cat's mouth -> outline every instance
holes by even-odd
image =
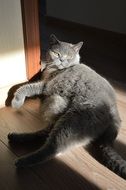
[[[52,63],[51,63],[49,64],[48,64],[47,68],[50,69],[58,69],[58,66]]]

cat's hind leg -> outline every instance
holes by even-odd
[[[38,150],[30,154],[20,158],[15,163],[17,167],[27,167],[41,162],[42,163],[52,158],[63,150],[73,142],[75,141],[78,135],[75,128],[78,126],[78,121],[76,117],[76,113],[75,115],[72,115],[68,110],[66,113],[61,116],[60,117],[56,122],[51,131],[48,138],[47,139],[45,144]]]
[[[47,137],[48,137],[52,127],[50,126],[48,127],[47,127],[39,131],[30,133],[20,133],[22,134],[18,133],[10,133],[8,134],[8,138],[10,143],[26,143],[34,141],[39,141],[44,143],[45,142]]]
[[[36,140],[44,142],[48,136],[51,130],[51,129],[55,123],[60,113],[61,114],[67,106],[67,101],[62,98],[61,96],[55,94],[49,97],[43,102],[41,110],[41,115],[42,123],[44,127],[45,128],[41,130],[36,132],[30,133],[24,133],[20,134],[16,133],[12,133],[8,134],[8,138],[10,142],[15,143],[15,142],[20,143],[30,142]]]

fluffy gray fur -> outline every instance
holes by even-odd
[[[120,119],[116,103],[115,93],[112,87],[107,80],[106,80],[86,65],[80,63],[79,51],[83,43],[74,44],[59,41],[53,34],[50,38],[50,48],[47,53],[46,61],[44,64],[44,69],[42,66],[42,72],[43,76],[41,81],[23,86],[16,91],[12,104],[12,108],[20,108],[23,104],[26,97],[30,97],[36,95],[43,95],[41,110],[42,116],[45,122],[45,126],[43,130],[34,133],[26,134],[20,134],[12,133],[8,135],[9,140],[13,142],[23,142],[32,141],[40,139],[43,143],[43,145],[40,149],[33,153],[20,158],[16,162],[16,167],[25,167],[33,165],[40,162],[44,162],[72,146],[79,145],[85,145],[91,142],[96,142],[96,144],[100,149],[106,162],[107,167],[116,172],[123,177],[126,178],[126,162],[112,149],[112,144],[116,137],[120,126]],[[120,162],[116,162],[119,157]]]

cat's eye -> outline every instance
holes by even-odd
[[[58,52],[53,51],[55,52],[54,53],[55,55],[60,57],[62,55]]]
[[[57,52],[51,51],[50,50],[50,54],[55,57],[59,57],[59,54]]]

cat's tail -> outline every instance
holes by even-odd
[[[102,156],[103,164],[107,167],[112,171],[121,177],[125,179],[126,179],[126,161],[116,152],[112,146],[103,144],[99,145],[101,144],[96,144],[99,146],[97,147],[99,150],[101,154],[102,152]]]

